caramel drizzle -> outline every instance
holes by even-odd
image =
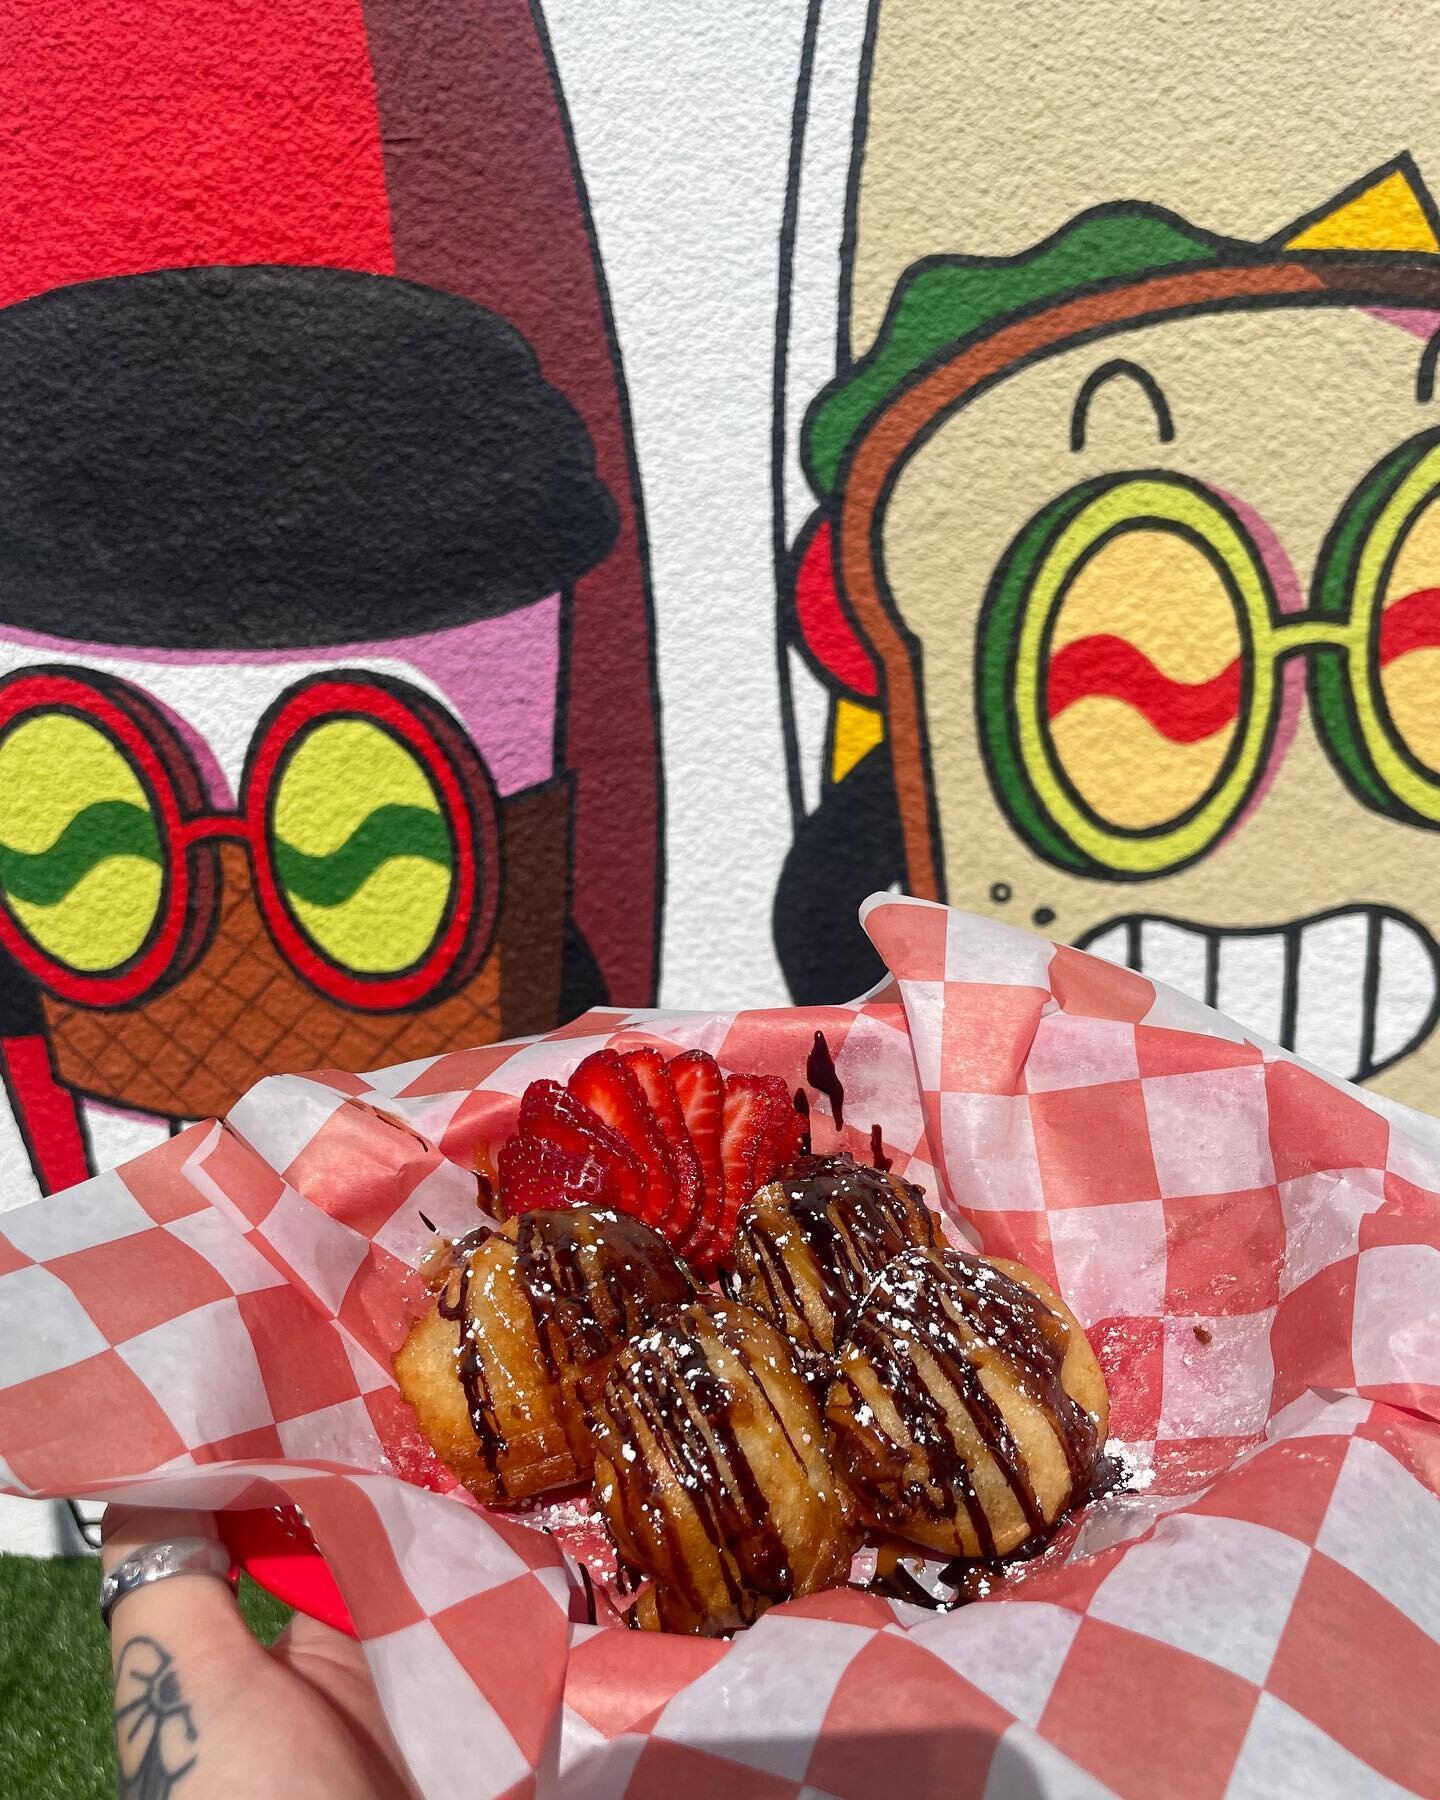
[[[625,1397],[687,1497],[699,1528],[713,1550],[729,1604],[740,1624],[750,1624],[768,1604],[792,1596],[795,1581],[785,1542],[771,1514],[768,1501],[735,1430],[733,1416],[738,1397],[715,1370],[699,1334],[681,1336],[673,1330],[641,1350],[625,1372]],[[664,1584],[679,1591],[693,1616],[707,1620],[713,1611],[696,1579],[671,1502],[666,1499],[647,1456],[640,1452],[632,1463],[612,1461],[617,1481],[638,1486],[638,1510],[658,1531],[665,1552]],[[759,1375],[747,1367],[745,1399],[756,1405],[763,1403],[805,1482],[810,1480],[808,1465]],[[724,1312],[708,1313],[720,1342],[747,1364],[756,1361],[746,1348],[743,1322],[734,1342]],[[613,1427],[620,1442],[633,1441],[616,1420]]]
[[[556,1209],[525,1214],[517,1227],[515,1277],[530,1311],[535,1340],[548,1381],[559,1388],[576,1369],[603,1359],[664,1306],[685,1298],[692,1291],[688,1279],[667,1252],[659,1257],[647,1231],[620,1217],[601,1225],[580,1212]],[[501,1462],[509,1448],[490,1393],[468,1301],[476,1251],[494,1232],[483,1226],[457,1242],[453,1253],[462,1260],[458,1296],[452,1307],[443,1290],[437,1306],[441,1317],[460,1322],[457,1368],[477,1445],[500,1498],[508,1497]],[[583,1465],[589,1460],[592,1413],[583,1386],[573,1383],[578,1406],[558,1409],[569,1449]],[[585,1266],[587,1254],[594,1261],[607,1304],[603,1308]]]
[[[509,1448],[490,1394],[483,1363],[474,1339],[474,1322],[469,1309],[469,1291],[474,1272],[474,1255],[493,1233],[490,1227],[480,1227],[455,1242],[452,1252],[460,1268],[455,1304],[448,1300],[449,1285],[442,1289],[436,1302],[439,1317],[459,1323],[459,1339],[456,1352],[457,1371],[478,1449],[501,1499],[508,1494],[500,1468],[500,1459]]]
[[[971,1360],[943,1299],[948,1286],[980,1340],[1003,1362],[1022,1391],[1038,1405],[1065,1454],[1073,1496],[1081,1494],[1094,1468],[1099,1437],[1094,1419],[1065,1390],[1060,1375],[1068,1343],[1068,1328],[1029,1290],[962,1252],[947,1252],[942,1260],[945,1278],[925,1278],[929,1260],[905,1286],[906,1311],[860,1318],[850,1341],[871,1365],[881,1388],[895,1395],[925,1464],[925,1480],[908,1480],[898,1501],[888,1500],[875,1483],[856,1472],[878,1515],[894,1527],[919,1511],[938,1521],[948,1515],[947,1501],[958,1500],[965,1510],[983,1558],[995,1557],[994,1532],[960,1445],[950,1430],[946,1405],[930,1390],[914,1354],[920,1345],[954,1397],[963,1406],[978,1437],[1011,1490],[1034,1539],[1051,1525],[1035,1493],[1028,1462],[1006,1423],[1002,1410],[981,1382],[979,1363]],[[851,1397],[852,1413],[867,1404],[852,1374],[843,1368],[837,1377]],[[909,1458],[901,1451],[889,1460],[909,1468]]]
[[[916,1245],[937,1243],[935,1227],[920,1190],[857,1162],[847,1152],[835,1156],[800,1158],[782,1178],[786,1196],[785,1214],[813,1264],[813,1275],[839,1331],[847,1310],[893,1256]],[[764,1228],[753,1214],[739,1228],[753,1253],[756,1269],[777,1319],[805,1315],[798,1279],[776,1237],[786,1235]]]

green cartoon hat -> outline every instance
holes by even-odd
[[[832,490],[844,452],[866,418],[933,355],[1022,310],[1104,282],[1129,279],[1193,263],[1255,254],[1254,247],[1205,233],[1163,209],[1142,203],[1120,203],[1083,213],[1041,243],[1010,257],[952,256],[926,258],[902,275],[874,346],[864,358],[823,391],[807,417],[803,448],[805,467],[814,490],[822,499]]]
[[[1015,315],[1088,289],[1208,261],[1228,263],[1269,261],[1283,252],[1334,250],[1435,255],[1440,246],[1435,206],[1410,158],[1402,154],[1261,244],[1210,234],[1162,207],[1136,201],[1108,204],[1083,212],[1040,243],[1011,257],[943,255],[922,259],[902,274],[875,343],[867,355],[823,390],[807,414],[801,455],[812,487],[822,501],[832,492],[845,452],[867,419],[934,355]]]

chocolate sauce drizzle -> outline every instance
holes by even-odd
[[[528,1306],[546,1380],[561,1402],[554,1408],[579,1469],[591,1463],[591,1406],[613,1356],[632,1334],[694,1290],[689,1278],[657,1233],[628,1215],[608,1212],[599,1217],[584,1208],[556,1208],[525,1213],[516,1223],[514,1279]],[[469,1299],[477,1251],[497,1232],[484,1225],[456,1242],[452,1254],[459,1269],[437,1298],[439,1316],[460,1323],[456,1365],[477,1447],[500,1499],[509,1496],[503,1465],[509,1449],[489,1385],[484,1356],[477,1341],[481,1326]]]
[[[844,1127],[844,1087],[839,1077],[826,1039],[821,1031],[817,1030],[807,1059],[806,1076],[810,1086],[826,1096],[830,1103],[836,1130]]]
[[[793,1106],[802,1121],[802,1149],[805,1154],[809,1154],[812,1147],[812,1138],[810,1122],[810,1104],[808,1096],[803,1087],[797,1087],[793,1095]]]
[[[892,1168],[892,1160],[887,1157],[884,1152],[882,1129],[879,1122],[872,1123],[870,1135],[871,1147],[871,1164],[882,1173],[887,1172]]]
[[[882,1552],[875,1575],[865,1586],[867,1590],[932,1611],[949,1611],[985,1597],[1004,1580],[1015,1558],[978,1560],[959,1557],[952,1559],[933,1572],[934,1587],[927,1586],[906,1567],[900,1551]]]
[[[835,1328],[821,1349],[833,1350],[849,1311],[892,1257],[909,1248],[938,1245],[937,1227],[920,1188],[857,1162],[847,1151],[833,1155],[800,1157],[780,1177],[783,1202],[753,1204],[741,1214],[735,1244],[743,1272],[755,1276],[755,1301],[771,1319],[785,1327],[808,1318],[803,1290],[815,1287]]]
[[[956,1314],[966,1322],[987,1356],[1007,1366],[1009,1376],[1044,1415],[1066,1457],[1072,1497],[1084,1493],[1094,1470],[1098,1446],[1097,1423],[1065,1389],[1060,1375],[1068,1344],[1068,1327],[1030,1291],[966,1253],[948,1251],[938,1254],[910,1252],[893,1263],[850,1328],[850,1346],[870,1364],[880,1388],[892,1397],[908,1429],[908,1443],[899,1448],[863,1421],[869,1410],[852,1367],[842,1364],[836,1378],[850,1396],[850,1409],[829,1415],[840,1461],[876,1518],[897,1531],[918,1517],[940,1522],[965,1511],[982,1560],[996,1557],[993,1523],[975,1487],[969,1460],[950,1428],[946,1400],[932,1389],[916,1356],[917,1346],[969,1417],[972,1427],[1014,1496],[1028,1527],[1027,1542],[1041,1538],[1053,1525],[1036,1495],[1028,1463],[999,1406],[980,1378],[981,1361],[967,1354],[967,1331],[956,1329]],[[916,1479],[912,1454],[917,1452],[924,1472]]]
[[[960,1556],[928,1569],[934,1586],[928,1586],[905,1568],[903,1558],[930,1560],[920,1548],[893,1539],[881,1547],[875,1574],[869,1582],[852,1585],[934,1611],[949,1611],[990,1596],[999,1585],[1015,1577],[1018,1568],[1042,1555],[1049,1547],[1060,1518],[1092,1501],[1125,1490],[1132,1475],[1116,1457],[1100,1455],[1085,1490],[1074,1495],[1070,1503],[1044,1536],[1034,1537],[1002,1557],[979,1559]]]
[[[455,1242],[453,1252],[459,1269],[454,1301],[450,1297],[450,1281],[439,1293],[436,1310],[441,1318],[459,1322],[460,1329],[455,1362],[479,1451],[500,1498],[507,1494],[499,1462],[508,1447],[492,1402],[482,1358],[475,1343],[474,1322],[470,1312],[469,1295],[474,1272],[476,1252],[493,1233],[489,1227],[480,1227]]]
[[[587,1567],[582,1561],[579,1565],[583,1586],[586,1607],[585,1622],[591,1625],[597,1624],[597,1607],[593,1580]]]
[[[658,1556],[635,1555],[657,1575],[656,1599],[664,1625],[669,1594],[675,1595],[693,1620],[711,1621],[714,1605],[698,1578],[672,1492],[658,1477],[657,1458],[685,1493],[694,1522],[712,1549],[733,1625],[750,1624],[768,1605],[793,1596],[796,1581],[784,1540],[736,1427],[737,1412],[755,1424],[763,1416],[765,1441],[790,1453],[801,1481],[811,1483],[810,1468],[755,1367],[760,1358],[745,1308],[710,1299],[675,1313],[629,1351],[606,1385],[603,1427],[614,1444],[631,1447],[632,1458],[611,1452],[620,1535],[637,1551],[636,1528],[654,1540]],[[711,1333],[744,1370],[741,1379],[719,1373],[707,1338]],[[629,1413],[642,1431],[631,1429]]]

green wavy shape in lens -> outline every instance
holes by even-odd
[[[453,856],[451,836],[441,815],[426,808],[390,803],[370,813],[343,843],[323,855],[310,855],[279,839],[275,844],[275,865],[280,882],[290,896],[309,904],[331,907],[347,902],[382,864],[396,857],[412,855],[450,869]]]
[[[129,801],[107,800],[89,804],[70,820],[54,843],[41,852],[26,852],[0,842],[0,887],[8,897],[29,905],[52,906],[63,900],[98,864],[110,858],[128,856],[159,864],[163,857],[153,814]]]

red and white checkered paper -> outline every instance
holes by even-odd
[[[221,1123],[202,1124],[119,1170],[0,1217],[0,1479],[11,1491],[221,1508],[292,1501],[305,1515],[353,1614],[394,1733],[427,1795],[868,1800],[870,1796],[1362,1796],[1440,1790],[1440,1123],[1363,1096],[1143,977],[1010,928],[918,902],[877,896],[865,919],[892,979],[849,1007],[708,1014],[596,1013],[542,1039],[467,1050],[364,1077],[332,1072],[265,1080]],[[530,1079],[564,1075],[599,1043],[707,1047],[727,1066],[800,1078],[814,1030],[825,1031],[846,1091],[846,1143],[865,1157],[876,1120],[898,1171],[923,1183],[957,1235],[1035,1267],[1057,1286],[1090,1330],[1112,1386],[1112,1430],[1142,1486],[1089,1506],[1050,1556],[992,1599],[942,1616],[848,1589],[781,1606],[732,1641],[687,1640],[586,1623],[577,1574],[551,1537],[405,1480],[426,1467],[388,1366],[416,1298],[423,1211],[450,1233],[474,1216],[473,1144],[503,1138]],[[838,1136],[817,1096],[817,1148]]]

